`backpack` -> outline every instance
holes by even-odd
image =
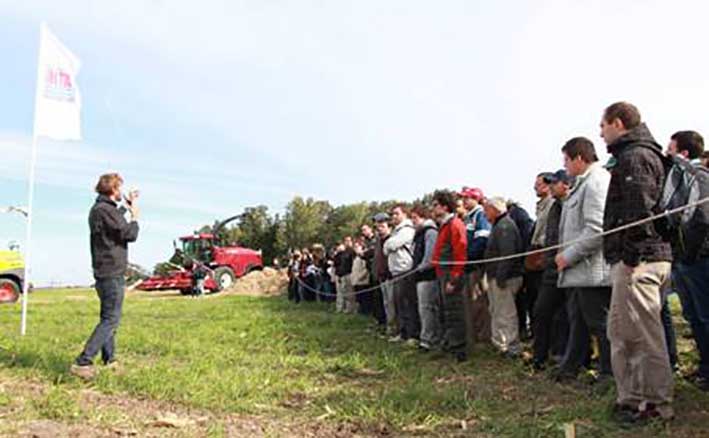
[[[709,172],[703,167],[693,164],[688,160],[680,156],[674,156],[669,164],[661,195],[656,208],[658,212],[664,212],[692,204],[709,195]],[[664,220],[663,226],[666,232],[674,234],[680,231],[682,227],[688,226],[691,221],[705,226],[709,226],[708,204],[703,204],[698,206],[693,206],[674,214],[667,216]]]

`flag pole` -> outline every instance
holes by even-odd
[[[29,289],[32,272],[30,268],[32,251],[31,252],[33,212],[36,161],[37,155],[37,107],[40,94],[40,83],[42,64],[42,43],[46,29],[46,22],[42,21],[40,25],[40,40],[38,53],[37,70],[37,86],[35,96],[35,112],[33,128],[31,155],[28,184],[28,200],[26,229],[24,271],[24,276],[21,311],[21,322],[20,333],[22,337],[26,334],[27,314]]]
[[[26,228],[24,277],[22,298],[21,315],[21,324],[20,333],[23,337],[26,333],[27,313],[30,280],[32,272],[30,268],[31,262],[32,220],[33,216],[34,190],[35,173],[37,150],[37,136],[33,133],[32,147],[30,167],[29,178],[27,220]]]

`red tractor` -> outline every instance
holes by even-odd
[[[182,248],[176,248],[173,265],[176,269],[163,276],[153,276],[141,282],[136,288],[148,291],[155,290],[178,289],[184,294],[192,294],[195,286],[196,272],[200,271],[207,272],[203,284],[204,289],[214,292],[218,292],[231,286],[235,279],[255,270],[261,270],[263,266],[261,251],[226,244],[219,236],[219,231],[228,223],[240,217],[234,216],[214,226],[211,233],[202,233],[181,237]]]

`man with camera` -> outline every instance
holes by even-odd
[[[128,244],[137,240],[139,229],[138,222],[139,210],[136,204],[139,192],[133,191],[123,197],[121,190],[124,181],[118,173],[112,173],[100,176],[95,190],[99,194],[89,214],[90,238],[93,271],[96,282],[95,286],[100,302],[100,321],[89,338],[82,352],[71,367],[70,372],[86,381],[92,379],[97,375],[92,360],[100,351],[103,364],[109,366],[115,365],[115,335],[120,321],[125,290],[125,277],[128,260]],[[130,213],[131,221],[126,220],[124,216],[126,212]],[[125,199],[126,206],[118,206]]]

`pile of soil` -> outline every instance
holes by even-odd
[[[222,294],[237,295],[264,296],[271,296],[278,295],[287,290],[288,280],[285,270],[278,270],[267,267],[260,271],[254,271],[236,280],[233,286],[223,291]]]

